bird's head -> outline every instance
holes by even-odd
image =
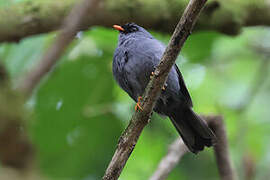
[[[138,25],[134,23],[128,23],[126,24],[121,26],[119,25],[115,25],[112,27],[120,32],[119,39],[119,40],[123,40],[128,38],[131,37],[140,37],[153,38],[151,34],[142,27],[141,27]]]

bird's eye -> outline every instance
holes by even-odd
[[[134,26],[130,28],[130,31],[133,32],[138,31],[138,28]]]

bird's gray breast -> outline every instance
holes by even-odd
[[[134,42],[128,46],[127,51],[126,49],[128,60],[125,65],[124,69],[128,74],[130,76],[129,79],[133,87],[136,91],[137,95],[142,95],[150,79],[151,72],[153,72],[155,68],[158,64],[164,50],[163,45],[162,47],[158,41],[158,43],[156,42],[152,39],[144,39],[140,40],[134,40]]]
[[[155,68],[158,64],[163,53],[165,49],[164,45],[158,41],[154,39],[134,39],[130,38],[129,40],[119,45],[115,53],[113,65],[113,71],[115,78],[119,84],[122,89],[123,89],[135,100],[142,95],[150,79],[151,72],[153,72]],[[166,91],[162,93],[161,97],[165,102],[168,97],[171,96],[177,95],[180,89],[178,81],[178,77],[177,73],[174,68],[173,68],[169,74],[167,82],[167,86]]]

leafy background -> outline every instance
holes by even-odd
[[[134,110],[134,102],[116,84],[112,76],[111,68],[113,53],[117,43],[118,33],[113,30],[100,27],[94,27],[86,31],[79,33],[76,38],[66,51],[61,60],[42,82],[33,95],[25,105],[31,113],[31,119],[27,121],[28,131],[37,151],[38,164],[43,174],[50,179],[92,180],[101,178],[115,150],[118,138],[128,122]],[[253,162],[255,167],[255,179],[267,180],[270,176],[269,168],[270,158],[270,129],[269,116],[270,98],[269,57],[268,50],[262,53],[261,49],[269,50],[270,29],[261,27],[245,28],[240,35],[233,37],[209,31],[201,31],[192,34],[186,43],[177,61],[184,76],[194,102],[195,111],[202,114],[220,114],[224,116],[228,134],[231,157],[240,179],[244,179],[245,169],[244,163],[246,158]],[[154,115],[151,122],[145,129],[120,178],[132,180],[149,178],[156,168],[161,158],[166,154],[168,146],[178,135],[168,120]],[[3,62],[12,80],[14,87],[20,81],[21,77],[35,65],[52,42],[55,37],[56,33],[49,33],[24,39],[18,43],[1,43],[0,48],[0,61]],[[196,156],[189,153],[185,155],[177,167],[173,170],[168,179],[172,180],[177,179],[218,179],[218,174],[212,149],[208,149]],[[154,36],[165,43],[169,40],[170,35],[153,32]],[[0,6],[6,6],[20,1],[10,1],[0,0]]]

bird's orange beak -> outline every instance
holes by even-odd
[[[124,31],[124,30],[121,26],[117,25],[113,25],[113,28],[120,31]]]

